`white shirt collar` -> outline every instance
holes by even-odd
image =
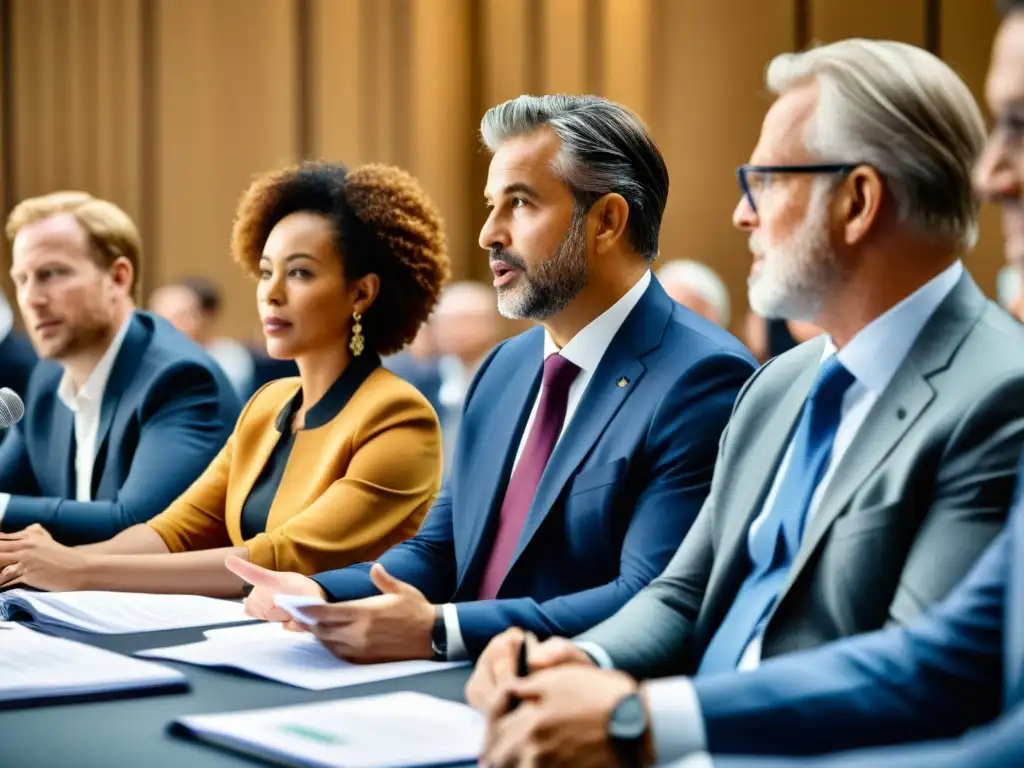
[[[651,274],[649,269],[627,293],[608,309],[581,330],[560,350],[548,331],[545,328],[544,360],[552,354],[558,353],[587,373],[593,374],[614,337],[628,316],[643,296],[651,282]]]
[[[77,391],[75,385],[66,369],[59,384],[57,392],[59,398],[70,410],[77,411],[82,400],[87,400],[94,404],[101,403],[108,380],[115,362],[133,318],[131,313],[117,333],[101,359],[97,363],[81,391]]]
[[[838,354],[842,363],[855,378],[877,396],[883,392],[931,316],[954,288],[964,273],[962,262],[958,261],[861,330]],[[822,361],[836,353],[836,347],[829,336],[823,351]]]
[[[13,312],[6,298],[0,293],[0,341],[5,340],[13,330],[14,320]]]

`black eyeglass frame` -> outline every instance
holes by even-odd
[[[737,179],[741,190],[756,215],[757,210],[753,195],[747,179],[749,173],[817,174],[848,174],[864,163],[849,163],[843,164],[834,163],[828,164],[765,165],[753,165],[747,164],[740,166],[736,169]]]

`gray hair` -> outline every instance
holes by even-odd
[[[679,259],[665,262],[657,272],[658,279],[664,284],[675,284],[685,286],[693,290],[711,306],[715,314],[715,322],[727,329],[731,320],[731,303],[728,289],[717,272],[705,264],[693,260]]]
[[[597,96],[585,95],[524,95],[491,108],[482,118],[480,130],[483,143],[493,152],[507,139],[549,126],[563,142],[553,170],[573,190],[578,208],[586,210],[598,199],[608,193],[617,193],[625,199],[629,207],[628,228],[630,243],[636,251],[651,262],[657,257],[659,232],[668,194],[669,178],[667,168],[660,152],[641,120],[627,108]]]
[[[971,171],[984,146],[985,128],[981,111],[965,83],[944,62],[925,50],[899,42],[850,39],[802,52],[779,55],[767,67],[767,85],[776,95],[813,79],[820,89],[815,115],[804,138],[809,151],[821,162],[870,164],[882,175],[895,204],[899,220],[920,233],[952,243],[965,253],[976,243],[979,204],[971,189]]]

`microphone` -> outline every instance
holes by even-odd
[[[19,395],[9,388],[0,388],[0,429],[5,429],[12,426],[22,419],[24,415],[24,404]]]

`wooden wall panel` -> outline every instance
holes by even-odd
[[[652,60],[652,45],[655,33],[652,0],[604,0],[602,7],[603,52],[602,85],[601,95],[628,107],[644,120],[649,120],[655,87]],[[693,4],[677,4],[677,11],[686,12]]]
[[[469,5],[476,0],[445,0],[435,3],[414,3],[412,17],[412,54],[411,123],[416,129],[412,134],[411,155],[408,166],[437,206],[445,219],[453,271],[459,277],[466,277],[474,271],[473,264],[483,263],[482,252],[477,244],[477,230],[482,222],[482,187],[473,190],[472,162],[479,145],[476,135],[480,115],[473,103],[470,70],[475,65],[471,60],[471,35]]]
[[[154,190],[156,229],[150,240],[156,283],[193,273],[204,274],[222,286],[229,308],[222,331],[249,337],[255,329],[255,287],[229,258],[229,239],[236,203],[254,175],[298,160],[298,131],[296,111],[296,15],[291,4],[274,0],[156,0],[156,88],[159,95],[156,118]]]
[[[480,198],[489,157],[478,146],[477,127],[486,108],[522,93],[593,91],[625,103],[646,120],[670,164],[672,186],[662,239],[662,256],[705,259],[723,273],[738,308],[744,307],[749,257],[743,236],[731,228],[730,215],[738,196],[732,169],[750,155],[767,105],[762,79],[766,62],[802,39],[826,41],[857,35],[930,43],[961,72],[979,98],[996,21],[990,2],[977,0],[728,0],[197,0],[0,0],[11,46],[0,57],[10,65],[0,78],[0,102],[8,106],[0,126],[0,210],[23,197],[62,188],[82,188],[117,201],[140,223],[147,246],[146,287],[189,273],[205,274],[223,286],[227,300],[226,333],[248,336],[255,326],[253,287],[228,259],[229,234],[236,202],[253,175],[309,155],[358,164],[376,160],[401,164],[419,177],[446,217],[456,277],[486,277],[487,269],[475,239],[484,214]],[[997,215],[986,210],[980,245],[969,264],[987,291],[1002,260]]]
[[[812,42],[831,42],[839,39],[855,37],[882,38],[902,41],[921,46],[926,46],[926,0],[857,0],[853,2],[845,0],[811,0],[809,33]]]
[[[729,3],[679,3],[674,0],[659,0],[652,10],[654,36],[654,89],[651,126],[671,172],[670,193],[661,236],[661,259],[688,258],[706,262],[718,271],[729,287],[737,321],[746,305],[746,282],[750,261],[745,237],[731,226],[731,214],[740,197],[734,173],[735,167],[745,162],[756,144],[762,118],[771,101],[764,96],[763,71],[772,56],[793,48],[793,3],[789,0],[735,0]]]
[[[542,63],[542,90],[547,93],[583,93],[587,91],[587,53],[588,45],[600,46],[601,40],[587,40],[587,22],[588,0],[558,0],[558,2],[547,2],[542,6],[544,34],[541,41],[543,49],[539,52]]]
[[[362,0],[312,0],[310,39],[312,64],[310,74],[312,155],[318,157],[355,166],[364,160],[366,150],[361,143],[360,77],[361,49],[360,45],[361,13],[363,6]]]
[[[989,64],[991,43],[1000,22],[993,3],[979,3],[974,0],[942,0],[940,23],[940,50],[944,59],[963,77],[984,109],[984,83]],[[1002,230],[999,209],[993,205],[986,205],[981,212],[979,242],[965,262],[975,279],[988,295],[994,297],[996,275],[1004,263]]]

